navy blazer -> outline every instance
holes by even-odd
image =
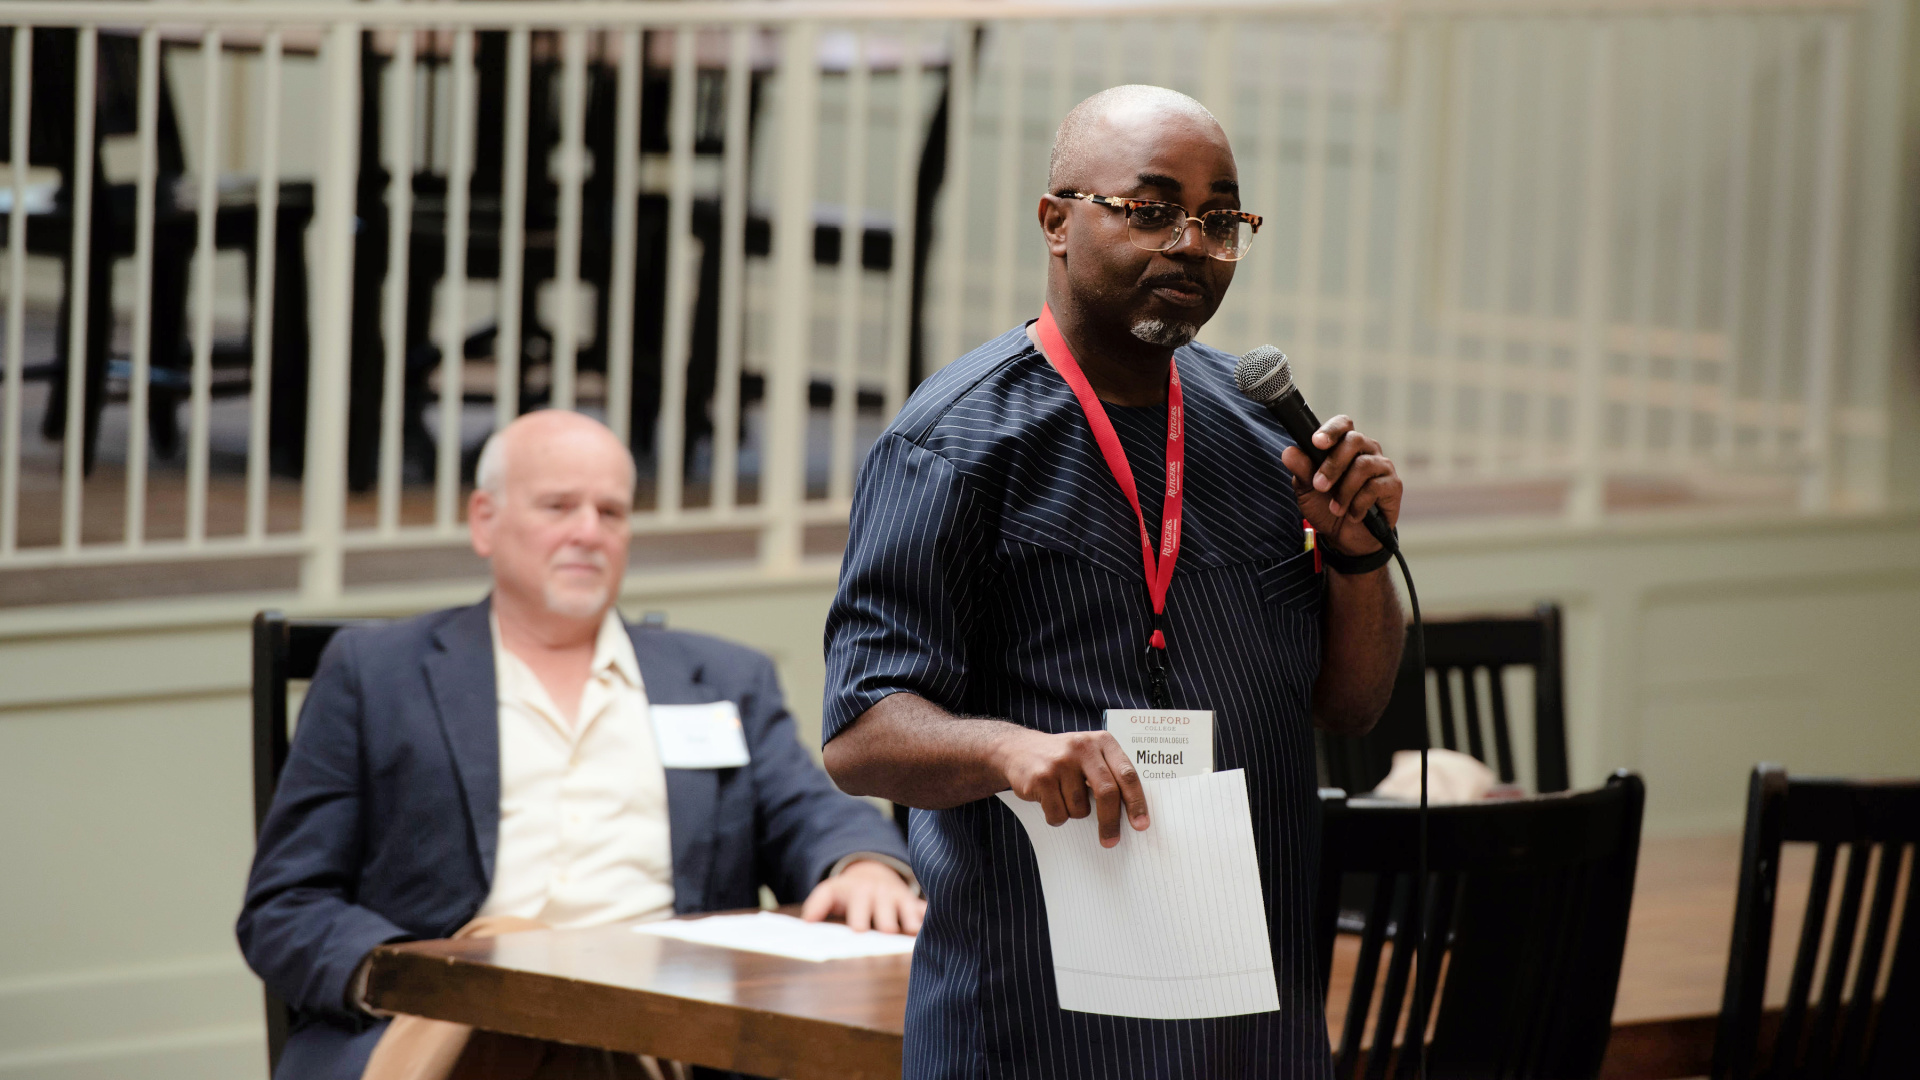
[[[383,1025],[346,1006],[349,979],[366,952],[384,942],[448,937],[475,916],[490,891],[498,840],[500,772],[497,699],[488,602],[399,622],[343,630],[328,644],[302,707],[287,763],[261,832],[236,933],[248,963],[297,1013],[277,1077],[357,1080]],[[782,902],[799,901],[845,856],[865,851],[909,858],[896,828],[873,808],[838,791],[800,745],[770,661],[762,654],[709,636],[629,626],[648,700],[663,705],[733,700],[739,708],[751,759],[743,768],[666,770],[676,913],[758,907],[759,886],[767,885]]]

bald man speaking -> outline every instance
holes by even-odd
[[[838,913],[857,929],[915,932],[923,905],[910,886],[898,831],[870,806],[836,791],[799,743],[768,658],[707,636],[624,624],[614,606],[626,564],[636,470],[625,445],[597,421],[565,411],[524,415],[491,438],[482,452],[468,517],[474,550],[490,562],[494,587],[485,601],[400,622],[341,631],[328,646],[306,697],[282,779],[262,828],[237,933],[248,963],[297,1014],[276,1074],[282,1080],[444,1077],[460,1055],[497,1058],[487,1077],[640,1075],[599,1062],[579,1073],[562,1046],[527,1048],[408,1017],[389,1025],[365,1007],[366,955],[382,942],[548,927],[574,928],[757,905],[763,884],[814,920]]]
[[[913,963],[906,1033],[906,1078],[1326,1077],[1331,1062],[1309,938],[1318,810],[1311,724],[1351,733],[1369,728],[1387,702],[1404,632],[1402,610],[1362,516],[1374,506],[1396,519],[1402,484],[1378,444],[1336,415],[1313,438],[1329,455],[1317,471],[1270,415],[1234,389],[1234,357],[1192,342],[1218,306],[1261,220],[1241,208],[1235,162],[1222,128],[1197,101],[1161,88],[1124,85],[1083,101],[1061,123],[1037,217],[1050,255],[1046,304],[1038,316],[952,363],[923,383],[865,461],[855,498],[850,541],[827,631],[826,767],[843,789],[910,804],[912,859],[930,902]],[[1153,805],[1131,758],[1103,725],[1108,711],[1184,711],[1211,730],[1212,759],[1184,765],[1244,772],[1280,1006],[1276,1011],[1206,1019],[1150,1020],[1061,1009],[1032,845],[998,792],[1040,803],[1049,825],[1094,814],[1103,846],[1153,825]],[[1305,525],[1317,531],[1320,554],[1307,550]]]

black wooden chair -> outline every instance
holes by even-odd
[[[1914,1076],[1920,1064],[1920,886],[1913,863],[1920,859],[1920,780],[1885,782],[1827,779],[1791,779],[1781,765],[1757,764],[1751,778],[1732,944],[1712,1067],[1713,1080],[1802,1077],[1875,1080]],[[1785,843],[1816,844],[1813,875],[1786,1002],[1776,1029],[1763,1014],[1780,856]],[[1847,851],[1837,912],[1829,919],[1829,905],[1842,847]],[[1897,932],[1893,933],[1896,898],[1904,892]]]
[[[279,611],[260,611],[253,621],[252,672],[252,748],[256,836],[263,825],[289,752],[288,688],[291,681],[312,679],[325,647],[337,631],[363,620],[291,620]],[[291,1023],[291,1011],[270,989],[265,991],[270,1073],[277,1067]]]
[[[1493,767],[1504,784],[1516,781],[1512,732],[1501,674],[1505,668],[1526,666],[1534,669],[1534,727],[1535,789],[1542,794],[1569,788],[1564,711],[1561,612],[1557,605],[1541,604],[1531,616],[1426,621],[1426,667],[1439,678],[1438,716],[1442,747],[1467,753]],[[1425,673],[1415,671],[1410,635],[1391,699],[1376,727],[1367,736],[1320,735],[1327,785],[1352,792],[1371,791],[1389,773],[1393,752],[1430,746]],[[1484,670],[1488,676],[1488,693],[1483,701],[1475,676]],[[1456,709],[1451,686],[1459,682],[1464,711]],[[1483,729],[1491,730],[1491,748]]]
[[[1371,902],[1336,1058],[1337,1078],[1415,1077],[1418,1056],[1411,1033],[1395,1043],[1404,1016],[1408,1033],[1425,1032],[1434,1007],[1429,1058],[1430,1076],[1557,1080],[1597,1076],[1605,1055],[1633,891],[1645,790],[1638,776],[1622,770],[1598,790],[1432,808],[1428,824],[1429,868],[1426,908],[1431,927],[1433,968],[1419,967],[1417,994],[1410,994],[1416,926],[1411,900],[1418,860],[1418,807],[1375,800],[1348,800],[1343,791],[1323,791],[1322,860],[1314,925],[1323,992],[1328,988],[1342,879],[1359,876],[1370,883]],[[1429,1003],[1425,1016],[1415,1016],[1422,997]]]

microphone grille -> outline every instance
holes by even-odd
[[[1272,345],[1262,345],[1246,353],[1236,365],[1235,376],[1238,387],[1242,393],[1259,403],[1270,404],[1293,389],[1290,366],[1284,353]]]

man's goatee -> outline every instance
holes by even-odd
[[[1197,324],[1175,322],[1159,319],[1150,318],[1135,322],[1130,329],[1133,335],[1143,342],[1159,346],[1177,348],[1190,343],[1197,335],[1199,328]]]

